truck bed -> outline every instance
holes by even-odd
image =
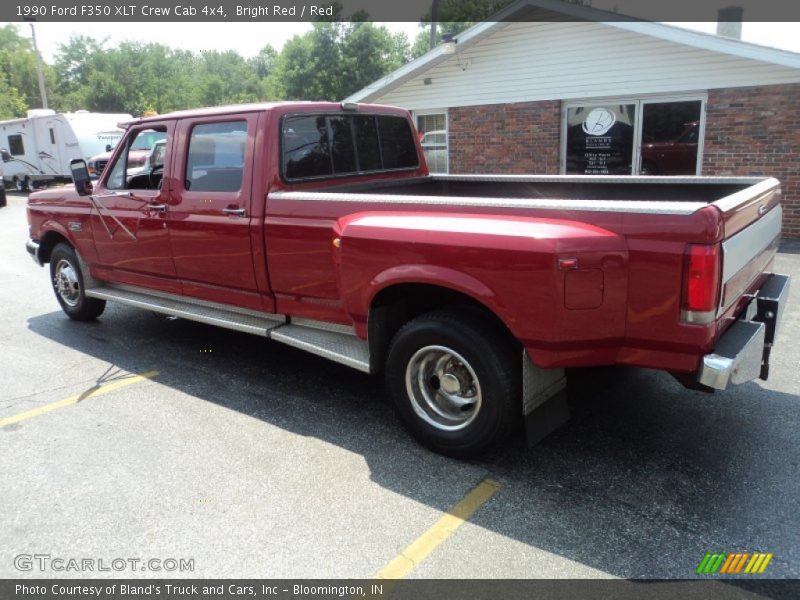
[[[732,203],[738,205],[745,196],[751,197],[778,185],[777,181],[763,178],[721,177],[663,177],[609,176],[481,175],[433,175],[429,177],[383,181],[332,187],[324,190],[333,194],[376,194],[388,196],[387,202],[408,201],[415,197],[422,203],[446,198],[449,203],[455,198],[514,199],[536,201],[532,203],[518,203],[519,207],[597,210],[619,210],[637,212],[657,212],[687,214],[710,204],[717,204],[724,213]],[[617,203],[632,203],[623,206]]]

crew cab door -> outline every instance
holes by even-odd
[[[121,143],[110,164],[99,181],[92,195],[93,208],[91,218],[93,235],[101,266],[109,269],[109,280],[151,287],[173,292],[179,291],[166,217],[168,208],[169,194],[168,185],[162,185],[165,164],[151,165],[145,160],[148,152],[145,146],[166,139],[166,153],[162,159],[168,166],[175,123],[170,121],[161,123],[149,123],[131,128]]]
[[[251,114],[225,115],[182,120],[179,126],[177,151],[173,172],[173,196],[168,217],[175,266],[185,294],[218,302],[230,303],[257,309],[263,308],[256,280],[250,234],[258,228],[251,215],[251,196],[253,173],[253,158],[258,114]]]

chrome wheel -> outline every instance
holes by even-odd
[[[56,265],[53,282],[56,291],[65,304],[71,307],[77,306],[80,298],[80,285],[77,273],[75,269],[71,263],[65,259],[60,259]]]
[[[472,423],[480,412],[482,400],[480,383],[472,367],[461,355],[445,346],[424,346],[412,356],[407,365],[405,376],[406,390],[412,406],[417,415],[433,427],[445,431],[455,431],[463,429]]]

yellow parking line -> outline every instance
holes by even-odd
[[[102,385],[98,385],[83,392],[55,402],[6,418],[0,419],[0,427],[2,427],[23,421],[79,402],[89,398],[99,396],[136,383],[156,377],[160,373],[157,371],[150,371],[137,375],[133,375]]]
[[[375,579],[402,579],[462,525],[501,488],[501,483],[491,479],[485,479],[447,512],[441,519],[406,548],[380,571],[376,574]]]

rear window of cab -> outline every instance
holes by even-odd
[[[283,116],[281,129],[282,173],[284,179],[290,181],[417,168],[419,163],[413,134],[408,120],[401,116],[357,114],[302,114]]]

